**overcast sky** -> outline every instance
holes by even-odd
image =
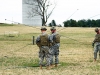
[[[100,19],[100,0],[57,0],[57,5],[53,12],[48,21],[48,23],[52,21],[51,20],[55,19],[53,20],[55,20],[57,24],[63,24],[61,23],[67,20],[74,19],[74,20],[89,19]],[[5,22],[5,19],[12,21],[13,21],[17,22],[22,23],[22,0],[0,0],[0,22]]]

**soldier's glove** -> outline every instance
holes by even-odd
[[[41,46],[40,42],[38,42],[36,43],[38,47],[42,47]]]
[[[92,47],[94,47],[94,41],[92,44]]]

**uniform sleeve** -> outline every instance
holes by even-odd
[[[40,41],[40,37],[39,35],[36,39],[36,43]]]
[[[93,40],[94,43],[99,41],[98,40],[99,35],[97,33],[95,36],[94,42]]]

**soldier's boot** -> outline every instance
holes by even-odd
[[[55,66],[52,64],[51,63],[50,68],[53,68]]]
[[[55,68],[56,67],[59,65],[55,64]]]
[[[50,66],[47,66],[46,69],[49,70],[51,69]]]
[[[42,69],[42,65],[40,65],[40,69]]]
[[[94,62],[96,62],[96,59],[94,59]]]

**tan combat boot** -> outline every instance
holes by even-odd
[[[55,67],[57,67],[57,64],[55,64]]]
[[[96,62],[96,59],[94,59],[94,62]]]
[[[40,65],[40,69],[42,69],[42,65]]]
[[[51,63],[50,68],[54,68],[54,65],[52,64]]]
[[[48,69],[46,70],[50,70],[50,66],[45,67]]]

